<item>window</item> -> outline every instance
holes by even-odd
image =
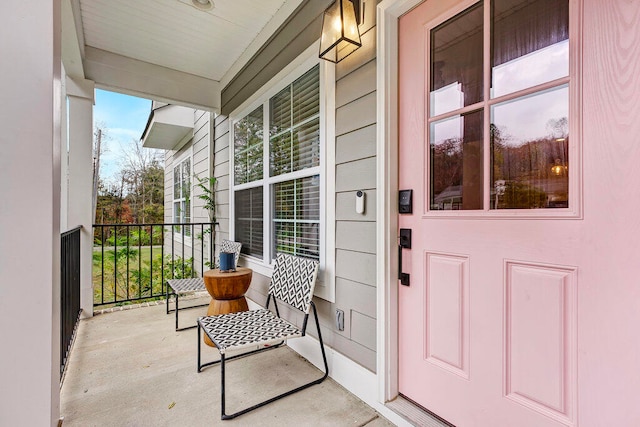
[[[191,208],[190,204],[191,188],[191,160],[188,158],[179,162],[174,168],[173,174],[174,180],[173,203],[173,223],[190,223],[190,216]],[[180,226],[174,226],[174,232],[181,234],[184,232],[184,235],[189,236],[191,232],[190,227],[184,227],[184,231]]]
[[[321,209],[323,185],[323,174],[321,170],[321,130],[324,118],[321,113],[320,80],[320,65],[315,65],[301,72],[286,85],[279,88],[256,107],[233,123],[234,199],[234,220],[235,239],[243,243],[242,252],[270,264],[277,251],[321,260]]]
[[[569,186],[569,113],[570,97],[569,0],[483,0],[430,30],[429,45],[430,58],[429,105],[429,210],[474,210],[495,211],[515,209],[569,208]]]
[[[235,192],[235,239],[243,244],[242,249],[242,253],[262,258],[263,254],[263,242],[264,236],[263,229],[264,225],[263,214],[263,192],[262,187],[255,187]]]

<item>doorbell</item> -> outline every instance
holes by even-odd
[[[364,214],[365,204],[365,194],[364,192],[360,190],[356,192],[356,213],[360,214]]]

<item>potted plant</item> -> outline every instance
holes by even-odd
[[[196,186],[202,190],[202,193],[196,196],[204,202],[203,209],[207,210],[211,226],[203,231],[202,235],[198,236],[204,244],[204,235],[210,234],[210,245],[209,243],[210,254],[209,261],[205,262],[205,265],[212,269],[216,267],[214,257],[215,225],[217,224],[216,217],[215,186],[217,182],[216,178],[212,176],[207,178],[202,178],[196,175],[197,182]]]

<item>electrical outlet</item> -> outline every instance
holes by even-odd
[[[344,331],[344,311],[339,309],[336,309],[335,317],[336,325],[336,329],[339,331]]]

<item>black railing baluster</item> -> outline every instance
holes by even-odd
[[[150,226],[149,239],[150,249],[149,262],[150,270],[149,283],[150,295],[152,296],[154,295],[153,282],[153,225]]]
[[[165,294],[164,271],[164,231],[165,229],[164,224],[161,228],[161,288],[162,294]]]
[[[126,253],[127,257],[126,268],[126,284],[127,290],[126,288],[127,301],[130,297],[129,292],[129,283],[130,261],[129,257],[130,239],[130,227],[126,225],[126,233],[127,249]]]
[[[80,240],[81,226],[61,234],[61,257],[60,262],[61,294],[60,333],[61,331],[60,352],[60,378],[61,382],[66,365],[81,311],[80,306]]]
[[[210,223],[172,223],[170,224],[94,224],[94,235],[101,238],[100,246],[101,261],[94,267],[102,270],[91,276],[96,278],[95,285],[96,293],[94,306],[135,302],[166,296],[165,269],[168,263],[171,268],[170,278],[183,277],[199,277],[205,270],[204,228],[214,225]],[[136,227],[138,231],[137,251],[138,255],[138,280],[131,280],[132,268],[136,267],[128,258],[132,252],[130,248],[137,245],[132,240],[132,227]],[[154,231],[159,226],[160,262],[158,267],[154,266],[154,255],[158,253],[153,247],[156,242]],[[200,227],[202,244],[200,251],[195,248],[198,239],[195,230]],[[149,246],[148,270],[145,262],[142,261],[143,251]],[[171,230],[171,242],[165,241],[167,228]],[[104,259],[111,255],[113,250],[113,266]],[[188,245],[191,245],[191,262],[184,258],[189,255]],[[200,256],[200,272],[195,268],[198,263],[195,256]],[[169,260],[164,260],[168,250],[172,251]],[[109,292],[112,287],[114,294],[105,296],[105,291]],[[154,286],[159,277],[161,282],[159,287]],[[120,265],[118,259],[127,256]],[[143,233],[149,233],[149,238],[143,237]],[[148,281],[141,278],[144,276],[149,275]],[[142,290],[148,284],[150,290]],[[132,287],[138,285],[137,293]],[[118,250],[122,251],[122,257],[119,257]],[[213,242],[209,250],[213,253]],[[119,288],[119,284],[126,287],[126,289]],[[191,273],[186,272],[191,265]],[[119,236],[123,237],[122,241],[117,240]],[[108,268],[114,268],[112,273]],[[126,274],[126,278],[119,275]],[[214,259],[211,253],[210,260]],[[113,284],[109,281],[113,278]]]
[[[191,237],[191,276],[193,279],[195,272],[195,266],[194,264],[195,260],[195,256],[194,249],[195,251],[194,231],[195,233],[194,224],[190,225]]]
[[[185,228],[183,225],[181,228],[181,256],[182,261],[181,278],[185,278],[185,259],[184,261],[185,255],[184,245],[185,241]]]
[[[171,241],[171,278],[174,279],[175,277],[175,238],[172,238]],[[175,230],[175,229],[176,228],[172,229]]]
[[[117,266],[118,262],[117,249],[117,240],[118,236],[117,229],[117,225],[114,225],[114,279],[114,285],[113,289],[114,295],[114,299],[117,303],[118,298],[117,297]]]
[[[101,240],[101,292],[101,303],[104,304],[104,258],[105,260],[104,253],[104,226],[101,226],[101,233],[102,231]]]

